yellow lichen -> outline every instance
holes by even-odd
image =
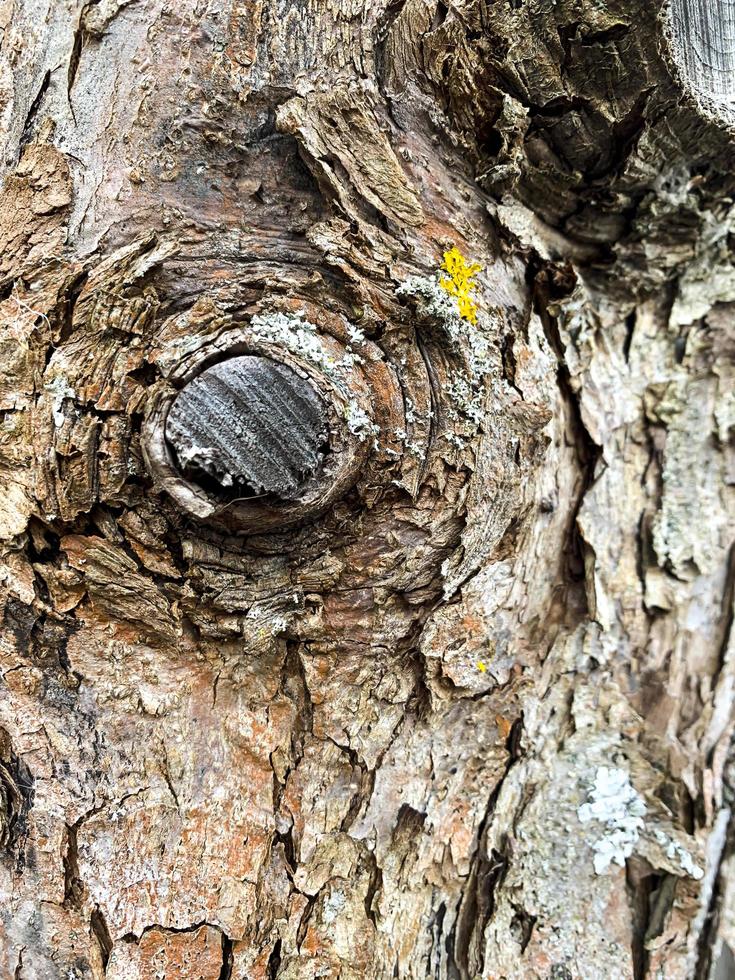
[[[444,253],[443,258],[442,269],[447,273],[446,277],[442,276],[439,281],[442,288],[457,298],[459,314],[462,318],[473,324],[477,321],[478,306],[473,297],[475,288],[474,277],[482,268],[479,264],[467,261],[459,250],[454,245],[450,250]]]
[[[484,673],[487,671],[487,667],[483,660],[481,660],[477,662],[477,666],[478,670],[482,673]]]

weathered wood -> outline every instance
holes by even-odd
[[[730,125],[735,122],[735,0],[672,0],[670,14],[675,47],[675,55],[696,97],[702,99],[709,110],[721,112]]]
[[[308,381],[300,377],[290,368],[263,357],[242,356],[228,359],[209,368],[183,388],[173,403],[166,421],[166,434],[183,472],[195,479],[207,474],[224,488],[238,489],[244,494],[272,493],[281,498],[293,498],[305,482],[317,474],[329,434],[323,400]]]

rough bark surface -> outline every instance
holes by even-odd
[[[330,0],[9,0],[1,10],[0,121],[3,152],[0,277],[0,534],[4,591],[0,663],[0,977],[17,980],[69,978],[335,979],[720,980],[732,972],[735,935],[734,591],[735,139],[730,128],[735,37],[730,0]],[[306,484],[235,499],[191,478],[165,431],[172,404],[203,370],[232,356],[266,358],[296,373],[326,411],[327,447],[315,416],[311,449],[324,455]],[[440,268],[453,248],[481,268],[469,282]]]

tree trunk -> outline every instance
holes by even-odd
[[[7,329],[0,350],[0,529],[4,602],[0,671],[0,978],[231,978],[723,979],[735,975],[735,770],[730,756],[735,690],[733,607],[735,212],[735,32],[729,0],[251,0],[9,0],[3,10],[0,298]]]

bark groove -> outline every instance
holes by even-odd
[[[201,977],[205,980],[491,980],[723,980],[735,951],[733,809],[733,528],[735,524],[734,149],[730,120],[731,3],[687,0],[450,0],[295,2],[15,0],[2,23],[0,351],[0,979]],[[213,377],[226,393],[194,404]]]

